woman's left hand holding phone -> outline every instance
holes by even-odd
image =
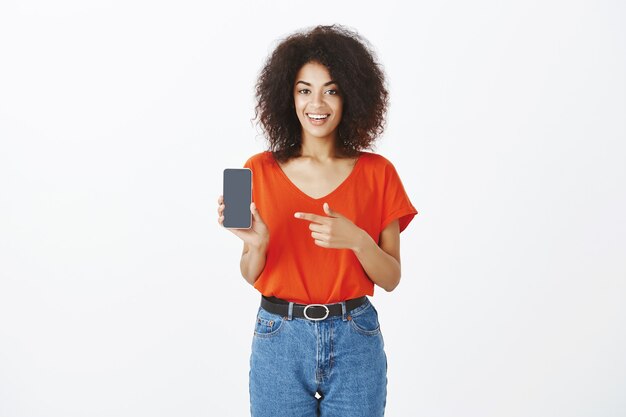
[[[259,248],[260,247],[266,247],[269,243],[269,229],[262,219],[258,211],[254,202],[252,202],[250,206],[250,210],[252,214],[252,226],[248,229],[242,229],[228,228],[231,232],[237,236],[250,246]],[[223,214],[225,206],[224,203],[223,195],[218,196],[218,223],[223,226],[224,217]]]

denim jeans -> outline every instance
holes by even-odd
[[[361,306],[346,312],[345,302],[341,302],[343,314],[316,321],[271,313],[259,306],[255,324],[250,361],[249,383],[251,412],[252,417],[379,417],[384,415],[387,387],[387,360],[376,309],[368,298]]]

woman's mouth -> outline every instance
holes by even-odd
[[[312,125],[321,125],[325,123],[328,118],[329,118],[330,114],[322,114],[310,113],[306,113],[306,115]]]

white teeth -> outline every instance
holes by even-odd
[[[310,118],[320,120],[320,119],[324,119],[328,117],[328,115],[323,115],[311,114],[307,114]]]

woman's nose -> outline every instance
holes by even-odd
[[[322,93],[313,93],[312,96],[312,103],[316,105],[321,105],[323,101],[323,98]]]

